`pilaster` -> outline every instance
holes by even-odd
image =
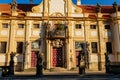
[[[104,52],[105,54],[104,49],[105,49],[104,42],[103,34],[102,25],[102,21],[99,21],[99,17],[102,17],[102,15],[99,11],[97,14],[97,22],[98,36],[98,70],[102,70],[103,68],[103,66],[102,66],[105,59],[104,58]]]
[[[28,19],[25,24],[25,35],[24,39],[25,51],[25,56],[24,69],[30,68],[30,62],[29,64],[30,60],[30,54],[31,56],[30,52],[31,53],[30,40],[30,21]]]
[[[72,25],[70,21],[68,21],[68,26],[67,24],[68,28],[68,31],[66,32],[68,35],[66,38],[66,47],[67,61],[67,69],[70,70],[73,66],[74,62],[73,64],[73,55],[72,57],[73,53],[73,47],[70,46],[73,46],[73,41],[72,34],[73,30],[72,29]]]
[[[15,52],[15,48],[14,50],[15,44],[15,33],[16,35],[15,31],[16,25],[17,25],[15,20],[11,20],[11,25],[9,29],[9,51],[7,52],[11,53],[12,51]]]
[[[72,2],[71,0],[67,0],[67,15],[68,17],[71,16],[72,10],[72,5],[73,7]]]
[[[51,49],[52,51],[51,41],[47,40],[47,56],[46,54],[47,58],[47,62],[46,60],[47,65],[47,69],[50,69],[52,64],[50,63],[52,63],[51,60]]]
[[[48,16],[48,5],[49,7],[48,3],[49,5],[49,0],[43,0],[43,16]]]

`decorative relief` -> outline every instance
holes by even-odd
[[[5,62],[5,55],[1,55],[0,58],[0,62]]]
[[[63,17],[63,14],[58,12],[56,12],[50,15],[52,17]]]
[[[78,36],[84,36],[82,31],[75,31],[75,35]]]
[[[82,13],[82,9],[79,7],[74,7],[76,8],[75,11],[77,13]]]
[[[91,56],[90,59],[91,62],[98,62],[98,56],[96,55],[89,55]]]
[[[49,13],[51,14],[57,12],[61,12],[59,13],[65,14],[65,11],[64,13],[65,10],[64,11],[65,8],[65,2],[62,0],[49,0]]]
[[[7,30],[2,30],[1,33],[1,35],[5,35],[3,36],[7,35],[8,31],[7,33]]]
[[[90,35],[93,37],[97,36],[97,32],[96,31],[92,31],[91,30]]]
[[[18,30],[17,33],[18,36],[23,36],[24,35],[24,31],[22,30]]]
[[[32,8],[32,12],[36,13],[40,13],[41,11],[41,5],[37,5],[39,6],[35,6]]]
[[[62,47],[63,45],[63,41],[59,39],[55,39],[52,43],[53,47]]]
[[[32,33],[32,35],[36,36],[40,36],[39,35],[40,32],[36,30],[35,29]]]

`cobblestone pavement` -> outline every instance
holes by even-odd
[[[87,72],[86,74],[80,75],[79,76],[78,72],[73,72],[75,71],[69,72],[70,71],[66,72],[47,72],[43,73],[44,75],[40,77],[35,76],[35,72],[26,72],[28,73],[23,72],[19,73],[15,73],[15,76],[9,77],[0,77],[0,80],[120,80],[120,74],[105,74],[105,72]]]
[[[70,77],[66,78],[61,78],[63,77],[59,78],[53,78],[55,77],[51,78],[39,78],[33,77],[35,78],[0,78],[0,80],[120,80],[120,78],[77,78],[79,77],[75,78],[68,78]]]
[[[22,76],[24,75],[20,76],[6,77],[1,77],[0,80],[120,80],[120,74],[116,75],[111,74],[107,75],[102,74],[98,75],[93,74],[95,75],[89,74],[85,74],[87,75],[44,75],[40,77],[34,76],[36,75],[32,75]]]

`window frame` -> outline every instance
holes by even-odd
[[[7,29],[9,25],[8,23],[2,23],[2,28],[6,28]]]
[[[21,54],[22,52],[23,54],[23,42],[17,42],[16,47],[16,52]],[[20,46],[20,50],[19,48]],[[19,43],[19,44],[18,45],[18,43]]]
[[[104,27],[105,30],[110,30],[111,28],[112,27],[108,24],[104,25]]]
[[[97,26],[95,24],[91,24],[90,27],[90,29],[95,30],[97,29]]]
[[[19,23],[18,26],[18,28],[23,29],[24,29],[25,25],[26,24]]]
[[[75,24],[75,29],[82,29],[82,25],[80,24]]]
[[[40,29],[40,24],[35,23],[34,25],[33,23],[33,28],[36,29]]]
[[[6,53],[7,49],[7,42],[5,41],[1,42],[0,43],[0,53]],[[4,43],[6,44],[1,44]]]
[[[94,53],[98,53],[98,43],[96,42],[91,42],[91,52]]]

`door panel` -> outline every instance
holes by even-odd
[[[62,51],[62,47],[56,48],[57,47],[53,47],[53,67],[63,67],[63,58]]]
[[[39,53],[36,51],[32,51],[31,56],[31,67],[36,67],[37,59],[36,53]]]
[[[78,58],[77,57],[79,53],[79,51],[75,51],[76,55],[76,67],[78,64]]]

